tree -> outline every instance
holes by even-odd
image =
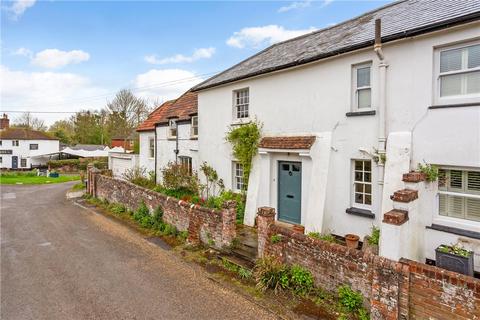
[[[30,112],[26,112],[14,120],[13,128],[14,127],[23,128],[33,130],[44,131],[48,130],[43,120],[39,119],[39,118],[32,116]]]
[[[107,131],[105,126],[107,117],[105,112],[99,111],[91,111],[87,110],[76,113],[70,120],[73,124],[73,142],[83,144],[104,144],[108,143],[108,138]]]
[[[118,136],[123,137],[126,141],[135,131],[139,124],[145,120],[150,112],[150,108],[145,100],[137,97],[129,90],[123,89],[118,92],[113,100],[107,104],[107,109],[109,113],[109,131],[112,136]]]
[[[48,131],[54,136],[60,140],[60,142],[67,144],[71,144],[73,141],[74,131],[74,127],[73,123],[69,120],[59,120],[57,121],[51,125]]]

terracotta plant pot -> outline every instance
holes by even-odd
[[[347,234],[346,236],[345,234],[346,245],[348,248],[352,248],[356,249],[358,248],[359,240],[359,236],[357,235],[351,234]]]
[[[300,233],[304,234],[305,228],[304,226],[300,225],[294,225],[292,229],[293,229],[294,232]]]

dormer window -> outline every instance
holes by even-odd
[[[177,137],[177,119],[170,119],[169,122],[169,136],[170,138],[174,138]]]
[[[237,119],[244,119],[249,118],[249,90],[250,89],[247,88],[243,89],[234,91],[234,117]]]

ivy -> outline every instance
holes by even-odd
[[[257,152],[261,134],[261,128],[262,126],[257,120],[231,129],[227,134],[226,139],[228,142],[232,144],[234,158],[235,157],[243,167],[244,188],[247,189],[249,176],[251,171],[252,161]]]

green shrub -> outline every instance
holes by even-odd
[[[274,234],[276,235],[272,235],[270,238],[270,242],[273,244],[279,243],[282,239],[282,236],[279,234]]]
[[[336,243],[337,241],[335,237],[331,234],[321,234],[318,232],[311,232],[307,234],[309,235],[308,236],[313,238],[333,243]]]
[[[135,168],[128,169],[124,172],[123,177],[126,180],[132,183],[145,188],[151,189],[155,187],[155,182],[154,178],[150,175],[150,177],[147,173],[145,168],[143,167],[133,167]]]
[[[363,308],[362,308],[358,310],[358,319],[361,320],[370,320],[370,317],[367,311]]]
[[[276,292],[280,289],[288,287],[288,268],[284,265],[277,261],[275,258],[267,256],[257,261],[254,271],[254,277],[257,284],[257,288],[264,291],[268,289],[272,289]]]
[[[121,214],[126,212],[126,208],[123,204],[113,203],[109,205],[109,211],[110,211],[115,214]]]
[[[372,225],[371,234],[368,239],[368,243],[372,245],[377,245],[379,244],[380,234],[380,229],[377,227]]]
[[[290,269],[290,286],[293,291],[297,294],[301,295],[305,295],[309,293],[314,287],[314,280],[312,274],[306,269],[298,265],[293,265]]]
[[[357,311],[362,308],[363,304],[363,295],[360,293],[353,290],[348,286],[344,285],[338,288],[338,295],[340,304],[347,310],[350,312],[354,312]]]
[[[437,166],[426,163],[423,166],[420,162],[418,165],[418,170],[426,175],[426,180],[429,182],[433,182],[437,180],[438,179],[439,171]]]
[[[163,232],[164,235],[169,236],[167,235],[176,236],[178,232],[175,226],[169,224],[165,224]]]
[[[182,241],[186,241],[188,237],[189,233],[188,235],[188,231],[181,231],[180,233],[179,231],[177,237]]]
[[[238,274],[241,279],[250,279],[252,276],[252,271],[249,270],[245,268],[241,267],[239,267],[237,271]]]
[[[232,272],[238,273],[237,272],[239,268],[237,265],[229,261],[225,258],[222,258],[222,263],[224,268]]]
[[[145,203],[142,201],[136,211],[134,212],[133,216],[134,220],[140,223],[144,217],[149,216],[149,210]]]
[[[191,173],[187,167],[173,162],[169,162],[166,167],[162,168],[163,183],[163,187],[167,189],[174,190],[185,190],[189,191],[191,195],[198,194],[199,190],[199,183],[197,175],[195,172]]]

